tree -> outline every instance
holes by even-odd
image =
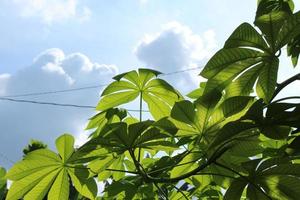
[[[159,78],[160,72],[148,69],[140,69],[117,75],[114,80],[104,91],[97,107],[98,113],[90,119],[87,128],[93,130],[89,141],[77,149],[74,148],[74,138],[68,134],[61,135],[56,141],[57,153],[48,149],[42,148],[29,153],[9,170],[5,177],[13,182],[5,199],[44,199],[47,194],[48,199],[68,199],[73,186],[82,198],[97,199],[224,199],[232,200],[239,199],[298,199],[300,192],[300,103],[288,103],[287,100],[300,98],[298,95],[276,100],[277,95],[287,86],[300,78],[299,73],[281,83],[277,83],[277,76],[281,52],[286,46],[293,65],[296,67],[300,50],[300,12],[294,12],[293,2],[289,0],[259,0],[254,25],[243,23],[233,32],[224,45],[208,62],[200,74],[208,80],[203,83],[186,98],[165,81]],[[135,100],[139,101],[139,119],[133,117],[125,110],[117,107]],[[146,103],[152,118],[143,120],[143,101]],[[105,185],[103,195],[97,195],[97,181],[103,181]],[[69,197],[75,200],[79,197]]]

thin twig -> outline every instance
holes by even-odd
[[[182,190],[174,185],[172,185],[177,191],[181,193],[186,200],[188,200],[190,199],[186,196]]]
[[[158,189],[159,193],[161,193],[163,197],[165,197],[166,200],[168,200],[168,198],[167,194],[165,194],[163,190],[159,187],[157,183],[154,183],[155,187]]]
[[[133,171],[120,170],[116,169],[104,169],[107,171],[122,172],[128,173],[133,174],[139,175],[138,174],[140,173]]]
[[[300,99],[300,96],[289,96],[291,97],[287,97],[279,99],[278,99],[269,104],[269,105],[277,103],[283,101],[293,99]]]
[[[197,175],[209,175],[220,176],[229,178],[234,179],[238,179],[236,177],[228,175],[221,174],[215,173],[206,173],[200,172],[202,173],[197,173]]]
[[[272,99],[271,97],[270,103],[280,92],[280,91],[290,84],[295,81],[300,80],[300,73],[297,74],[291,77],[279,84],[277,86],[274,93],[273,94]]]

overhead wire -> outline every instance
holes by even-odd
[[[66,104],[62,103],[48,102],[40,101],[28,100],[20,99],[8,98],[0,97],[0,100],[7,101],[15,102],[26,103],[36,104],[45,105],[59,106],[63,107],[67,107],[84,108],[94,109],[97,107],[88,105]],[[140,112],[140,110],[132,109],[126,109],[127,111],[136,112]],[[142,112],[149,112],[146,110],[142,110]]]
[[[0,96],[2,98],[8,98],[23,97],[34,96],[38,96],[52,94],[62,93],[78,91],[84,90],[101,88],[109,85],[109,83],[105,83],[107,84],[91,85],[93,86],[80,87],[68,89],[59,90],[47,91],[41,92],[37,92],[18,94],[4,96]],[[175,71],[167,73],[160,74],[157,76],[166,76],[182,73],[199,69],[202,69],[203,67],[202,65],[201,67],[187,68],[187,69]]]
[[[4,96],[0,96],[0,100],[21,103],[27,103],[43,105],[47,105],[65,107],[84,108],[93,109],[97,108],[95,106],[87,105],[70,104],[66,103],[48,102],[44,101],[40,101],[23,99],[19,99],[18,97],[38,96],[43,95],[53,94],[70,92],[83,90],[99,88],[107,86],[109,84],[102,84],[98,85],[95,85],[91,86],[81,87],[69,89],[50,91],[27,93]],[[190,71],[203,68],[204,67],[196,67],[192,68],[188,68],[184,70],[180,70],[167,73],[158,75],[161,76],[166,76]],[[139,110],[131,109],[126,109],[127,111],[136,112],[140,112]],[[142,110],[142,112],[150,112],[147,110]]]
[[[102,84],[98,85],[90,86],[74,88],[70,89],[58,90],[42,92],[27,93],[12,95],[4,96],[2,96],[0,97],[7,98],[24,97],[29,96],[33,96],[46,95],[50,94],[63,93],[77,91],[83,90],[94,89],[104,87],[108,85],[109,84]]]

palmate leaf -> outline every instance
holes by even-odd
[[[300,23],[300,11],[298,11],[287,19],[283,24],[279,31],[278,35],[278,39],[276,41],[276,48],[278,49],[284,46],[291,41],[291,40],[300,35],[300,27],[299,29]]]
[[[4,199],[5,195],[6,197],[7,187],[6,189],[7,185],[7,181],[5,175],[6,177],[6,170],[2,167],[0,165],[0,199]]]
[[[193,135],[200,136],[204,133],[211,115],[216,106],[221,98],[221,94],[217,91],[213,91],[204,95],[200,97],[193,103],[187,100],[176,102],[171,112],[171,116],[170,121],[177,127],[178,131],[177,135],[184,136]]]
[[[232,182],[230,186],[227,190],[224,197],[224,200],[240,200],[243,193],[244,189],[247,184],[247,182],[241,178],[238,178]]]
[[[98,136],[92,139],[82,146],[79,150],[83,152],[93,149],[101,148],[105,148],[109,151],[119,153],[117,154],[123,153],[127,150],[134,148],[140,147],[145,148],[154,148],[157,146],[169,148],[177,147],[176,145],[172,145],[165,140],[172,137],[176,134],[177,130],[172,123],[168,121],[162,126],[162,121],[166,121],[166,119],[162,119],[155,123],[150,120],[128,124],[124,122],[119,122],[115,123],[107,124],[102,131]],[[170,129],[170,127],[173,130],[170,132],[165,131]]]
[[[28,200],[33,199],[43,199],[47,195],[47,199],[60,200],[69,199],[69,189],[71,182],[72,182],[79,193],[91,199],[94,199],[97,193],[97,189],[96,184],[93,179],[88,179],[89,170],[81,164],[74,165],[68,160],[72,160],[72,156],[74,151],[74,139],[71,135],[65,134],[56,139],[56,144],[59,154],[57,154],[47,149],[41,149],[33,151],[26,155],[23,160],[15,164],[8,172],[6,176],[8,179],[13,181],[10,189],[7,195],[7,200],[19,199],[23,198]],[[81,171],[81,173],[75,173],[74,169],[78,167]],[[71,180],[68,180],[70,176]]]
[[[123,109],[113,108],[111,108],[104,111],[98,113],[94,116],[89,119],[89,122],[86,128],[86,130],[95,129],[95,130],[91,135],[91,137],[96,137],[102,130],[107,123],[112,123],[119,122],[125,118],[127,117],[127,111]]]
[[[169,118],[176,127],[178,129],[177,136],[202,136],[208,141],[214,138],[219,129],[229,122],[234,121],[242,117],[246,112],[248,108],[252,105],[254,101],[254,97],[241,96],[237,96],[228,98],[224,100],[221,99],[221,94],[217,91],[211,91],[213,92],[207,93],[200,97],[193,103],[187,100],[176,102],[171,112],[171,118]]]
[[[287,47],[287,52],[288,56],[290,56],[294,67],[296,67],[297,66],[300,53],[300,35],[297,36],[290,41]]]
[[[169,115],[171,108],[177,100],[178,101],[182,96],[170,85],[165,81],[156,77],[161,73],[153,70],[145,69],[138,69],[138,71],[131,71],[127,73],[121,74],[114,77],[115,81],[108,86],[102,93],[102,98],[99,102],[96,109],[101,111],[124,104],[130,102],[134,100],[140,96],[147,104],[151,114],[156,120]]]
[[[273,31],[276,31],[273,36],[273,40],[276,41],[275,44],[274,49],[277,50],[284,46],[288,43],[288,49],[287,47],[288,56],[291,56],[293,65],[296,66],[298,60],[300,49],[299,50],[300,22],[300,15],[298,11],[293,15],[294,6],[292,0],[285,1],[287,0],[264,0],[259,3],[257,14],[256,21],[259,21],[260,16],[276,16],[276,12],[279,17],[281,14],[281,18],[278,18],[277,23],[272,22],[272,24],[270,24],[270,20],[265,20],[272,26]]]
[[[259,159],[253,160],[243,163],[242,165],[247,172],[248,170],[248,175],[239,178],[234,180],[231,185],[226,191],[224,199],[240,199],[242,195],[244,190],[246,190],[247,199],[251,200],[262,199],[297,199],[300,195],[299,191],[300,181],[300,165],[291,163],[283,162],[279,160],[270,159],[262,161]]]
[[[217,52],[208,62],[200,75],[208,79],[205,89],[205,93],[215,89],[221,90],[226,89],[226,96],[228,97],[240,95],[249,95],[252,91],[253,87],[258,78],[257,87],[257,92],[259,97],[263,98],[265,102],[269,102],[271,99],[275,89],[276,85],[278,66],[279,61],[271,47],[271,45],[266,43],[262,35],[257,32],[249,23],[243,23],[235,30],[225,43],[224,48]]]

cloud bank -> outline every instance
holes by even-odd
[[[78,138],[77,145],[87,138],[83,130],[87,122],[87,119],[94,114],[94,109],[86,109],[63,107],[56,107],[44,105],[31,104],[0,101],[0,114],[1,130],[0,139],[1,143],[0,147],[0,151],[8,156],[12,160],[18,160],[22,154],[22,149],[32,138],[41,140],[53,146],[56,137],[65,132],[71,133]],[[68,89],[85,86],[103,84],[109,82],[111,78],[118,72],[118,68],[114,65],[109,65],[93,62],[85,55],[81,53],[76,53],[66,54],[60,49],[55,48],[46,50],[38,55],[33,61],[32,65],[21,70],[14,74],[0,74],[0,92],[1,96],[8,96],[18,94]],[[31,100],[96,106],[99,99],[100,89],[85,90],[66,93],[60,93],[42,96],[20,97],[18,98]],[[0,165],[9,166],[10,164],[0,156]]]
[[[163,26],[160,32],[153,34],[146,34],[144,37],[138,44],[134,51],[139,60],[146,64],[146,67],[154,68],[162,71],[163,72],[170,72],[187,69],[188,68],[200,67],[204,64],[203,61],[211,57],[217,47],[217,43],[215,38],[215,34],[213,30],[208,30],[200,35],[193,32],[189,27],[174,21]],[[186,79],[182,78],[176,81],[179,86],[185,85],[192,80],[192,85],[199,82],[199,77],[196,76],[199,73],[200,69],[189,73]]]
[[[71,19],[76,19],[82,21],[88,20],[91,14],[91,10],[86,6],[80,7],[79,4],[79,0],[25,0],[27,1],[21,0],[13,0],[14,5],[17,7],[20,16],[25,18],[34,17],[39,18],[43,23],[47,24],[51,24],[55,22],[59,22]]]

